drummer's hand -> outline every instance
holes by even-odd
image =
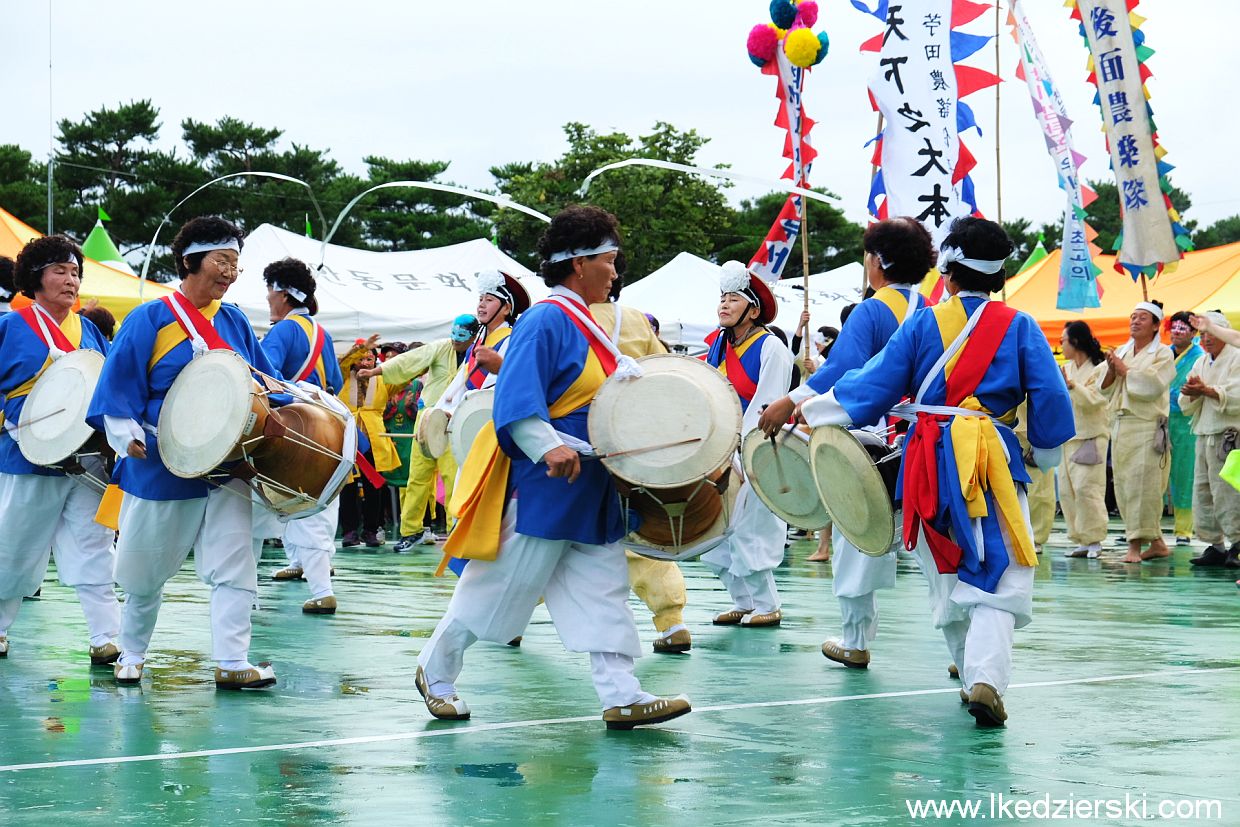
[[[564,445],[560,445],[544,454],[543,460],[548,467],[547,476],[554,478],[566,478],[569,484],[575,482],[581,472],[580,458],[577,452]]]
[[[486,370],[491,373],[497,373],[500,369],[504,358],[493,347],[480,346],[475,349],[475,356],[477,364]]]
[[[786,396],[764,407],[757,425],[768,436],[778,433],[796,408],[790,397]]]
[[[793,413],[793,418],[796,423],[800,425],[808,425],[803,413],[802,404],[797,404]]]
[[[375,367],[358,369],[357,374],[359,378],[369,378],[382,375],[382,367],[377,365]]]
[[[127,455],[132,458],[139,459],[147,459],[147,454],[144,443],[137,440],[132,440],[127,447]]]

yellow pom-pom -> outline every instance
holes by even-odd
[[[774,31],[778,39],[783,39],[786,33],[786,30],[780,28],[773,23],[768,23],[767,26]]]
[[[808,68],[815,63],[820,45],[817,37],[808,27],[790,31],[784,39],[784,50],[789,61],[794,65],[801,68]]]

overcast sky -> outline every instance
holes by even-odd
[[[768,20],[766,0],[718,0],[694,3],[641,0],[477,0],[467,2],[219,0],[207,4],[144,0],[50,0],[14,0],[7,0],[1,61],[8,84],[8,105],[0,126],[0,143],[16,143],[45,158],[51,118],[76,118],[93,108],[149,97],[162,111],[164,145],[176,144],[182,118],[212,121],[226,115],[285,130],[284,140],[326,149],[347,169],[361,173],[365,154],[451,161],[446,178],[469,187],[492,187],[489,166],[510,161],[556,158],[565,148],[561,125],[575,119],[597,128],[639,134],[661,119],[711,138],[699,161],[729,164],[737,171],[776,179],[785,168],[772,81],[747,60],[744,41],[750,26]],[[1237,63],[1234,41],[1240,7],[1224,0],[1143,0],[1138,8],[1153,56],[1152,105],[1175,183],[1195,198],[1189,215],[1204,225],[1240,211],[1236,162],[1222,152],[1240,133],[1234,85]],[[831,52],[806,81],[806,110],[818,123],[811,139],[820,152],[810,183],[836,191],[849,217],[864,222],[870,173],[868,141],[876,124],[864,87],[877,57],[858,53],[858,44],[879,31],[879,23],[844,0],[820,0],[820,24],[831,37]],[[1014,77],[1017,54],[1006,23],[1001,34],[1001,137],[1004,218],[1023,216],[1038,223],[1057,219],[1064,203],[1023,83]],[[1076,148],[1087,156],[1085,178],[1110,177],[1092,87],[1085,80],[1086,49],[1061,0],[1024,0],[1039,42],[1073,119]],[[995,105],[993,88],[968,97],[984,133],[964,138],[980,162],[974,173],[981,210],[993,218],[996,210]],[[994,70],[994,51],[989,47],[966,62]],[[965,30],[993,34],[994,17],[986,14]],[[762,190],[744,184],[730,191],[734,201]]]

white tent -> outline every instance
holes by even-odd
[[[693,350],[704,348],[704,337],[718,326],[716,312],[719,293],[719,266],[690,253],[681,253],[668,263],[623,291],[622,302],[655,316],[660,322],[662,339],[674,345],[683,345]],[[840,310],[847,305],[861,300],[862,267],[860,263],[851,263],[827,272],[811,275],[809,292],[811,323],[814,328],[825,325],[839,326]],[[775,323],[790,337],[798,326],[804,302],[802,279],[791,279],[777,283],[774,291],[779,302],[779,312]]]
[[[239,262],[245,273],[229,290],[226,299],[240,305],[260,335],[271,326],[262,271],[270,262],[289,256],[304,260],[315,272],[319,310],[317,318],[331,334],[339,350],[347,349],[354,340],[378,333],[383,341],[427,341],[448,336],[453,318],[462,313],[473,313],[477,305],[475,273],[488,269],[500,269],[519,279],[536,302],[548,292],[539,277],[483,239],[432,249],[402,252],[379,252],[329,245],[320,271],[321,242],[265,224],[255,229],[247,238]]]

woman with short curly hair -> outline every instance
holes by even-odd
[[[112,583],[112,532],[94,521],[101,495],[57,469],[32,464],[20,451],[18,426],[27,396],[45,369],[70,350],[89,349],[107,355],[108,343],[96,327],[73,311],[80,285],[81,250],[64,236],[47,236],[29,242],[17,257],[15,286],[34,303],[0,318],[0,395],[3,399],[3,427],[0,436],[0,562],[0,658],[8,653],[7,633],[25,597],[34,593],[44,577],[50,553],[54,556],[59,580],[75,589],[87,621],[92,665],[109,664],[120,655],[115,640],[120,628],[120,610]]]

